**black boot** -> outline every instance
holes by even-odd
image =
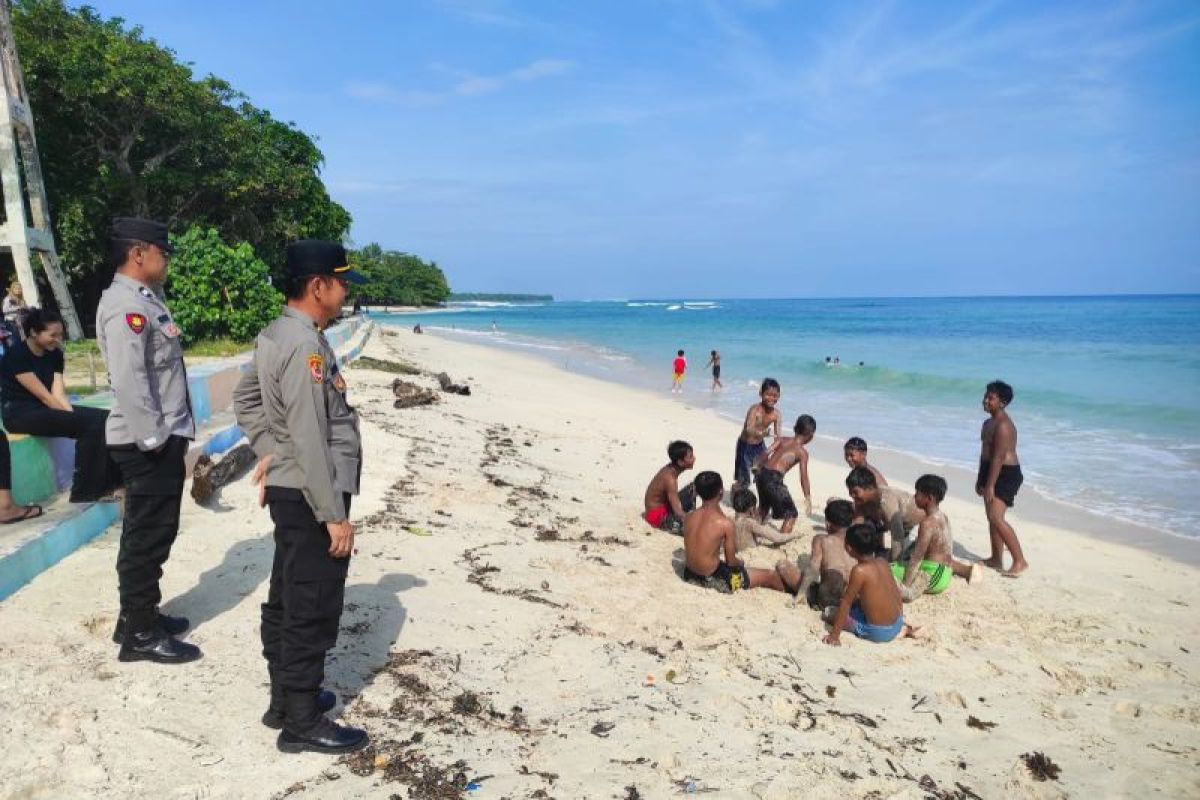
[[[168,635],[178,636],[190,629],[190,621],[186,618],[166,615],[161,613],[157,613],[157,623]],[[123,642],[127,625],[127,614],[123,611],[118,617],[112,636],[112,641],[119,644]]]
[[[162,628],[157,627],[148,632],[125,635],[118,657],[121,662],[128,662],[146,660],[164,664],[174,664],[191,662],[199,659],[202,655],[200,649],[194,645],[179,640],[165,632]]]
[[[285,727],[278,736],[277,747],[281,752],[290,753],[313,752],[335,754],[352,752],[363,748],[370,742],[365,730],[336,724],[322,714],[313,726],[303,733],[293,733]]]
[[[280,730],[284,727],[285,715],[284,701],[282,696],[273,691],[270,706],[261,719],[263,725],[271,729]],[[316,706],[319,713],[323,714],[334,708],[337,702],[337,697],[333,692],[323,689],[317,694]]]

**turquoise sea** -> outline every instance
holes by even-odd
[[[430,313],[372,316],[383,322],[411,327],[414,323],[489,343],[533,351],[574,369],[667,393],[675,350],[684,348],[690,363],[685,399],[740,419],[765,375],[783,384],[782,408],[788,420],[807,412],[817,419],[819,437],[863,436],[872,447],[907,452],[925,460],[976,469],[983,388],[988,381],[1002,378],[1016,389],[1011,412],[1019,427],[1019,451],[1029,487],[1049,498],[1183,536],[1200,537],[1200,505],[1194,499],[1200,480],[1200,295],[1179,296],[771,300],[617,300],[530,305],[468,304]],[[724,391],[713,395],[704,364],[713,348],[722,352]],[[826,356],[841,358],[839,367],[826,366]]]

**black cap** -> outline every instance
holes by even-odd
[[[169,241],[167,226],[162,223],[147,219],[128,217],[117,217],[112,220],[110,235],[111,239],[134,240],[156,245],[168,253],[173,252],[173,248]]]
[[[325,275],[340,278],[356,284],[366,283],[367,279],[349,266],[345,249],[341,244],[322,240],[306,239],[291,243],[287,246],[286,265],[288,276],[293,279],[311,275]]]

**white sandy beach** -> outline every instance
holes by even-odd
[[[392,409],[389,374],[358,368],[346,372],[365,433],[364,487],[353,508],[359,531],[338,647],[330,657],[326,682],[345,702],[336,713],[371,732],[376,748],[348,759],[282,755],[259,720],[268,698],[257,625],[272,553],[269,518],[246,478],[222,490],[220,512],[201,508],[185,497],[183,525],[163,580],[165,610],[191,617],[204,660],[179,667],[119,663],[109,638],[116,612],[115,528],[0,604],[0,729],[3,733],[0,797],[304,798],[469,796],[440,778],[464,774],[478,798],[660,798],[694,792],[729,798],[1200,797],[1200,619],[1192,596],[1200,571],[1160,556],[1022,519],[1020,498],[1012,517],[1033,568],[1016,581],[989,572],[984,582],[918,600],[906,614],[929,638],[877,646],[844,636],[842,648],[825,647],[817,614],[769,590],[726,596],[684,584],[677,575],[681,539],[649,530],[639,517],[643,490],[671,439],[685,438],[697,448],[697,466],[730,475],[737,425],[669,398],[570,374],[526,356],[399,330],[372,338],[366,355],[405,360],[471,383],[471,397],[444,394],[434,407]],[[986,555],[987,533],[981,503],[954,488],[943,507],[953,521],[956,542],[972,555]],[[818,440],[811,469],[815,505],[844,492],[842,455]],[[1056,780],[1036,781],[1021,755],[1042,752],[1062,769]],[[806,551],[814,521],[800,521],[803,538],[783,548],[792,557]],[[765,548],[749,553],[748,562],[769,567],[779,554]],[[892,483],[910,488],[917,475],[887,474]]]

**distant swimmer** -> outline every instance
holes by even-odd
[[[982,563],[1003,572],[1003,551],[1007,548],[1012,556],[1012,564],[1004,574],[1014,577],[1028,568],[1020,543],[1013,529],[1005,519],[1006,510],[1014,505],[1016,495],[1023,482],[1023,476],[1017,452],[1017,430],[1006,409],[1014,397],[1012,386],[998,380],[987,385],[982,403],[984,409],[991,417],[982,425],[980,465],[975,490],[984,500],[991,541],[991,556]]]
[[[677,355],[673,362],[672,393],[682,393],[683,389],[683,383],[687,366],[684,349],[677,350]]]
[[[849,467],[865,467],[873,473],[879,486],[886,487],[888,484],[881,472],[867,461],[868,446],[865,440],[857,436],[849,438],[844,445],[844,459]]]
[[[679,475],[695,466],[695,455],[692,446],[684,441],[672,441],[668,447],[669,463],[660,468],[647,487],[644,498],[644,518],[652,527],[678,535],[682,533],[684,514],[693,510],[695,503],[695,492],[691,483],[680,490],[678,486]]]
[[[416,324],[413,329],[413,333],[418,334],[423,334],[423,330],[421,324]]]
[[[719,388],[724,388],[720,379],[721,369],[721,354],[717,351],[712,349],[709,361],[705,364],[705,368],[711,367],[713,380],[711,390],[715,391]]]
[[[491,329],[493,334],[498,333],[498,328],[497,323],[493,320],[491,324]]]
[[[772,435],[778,438],[780,423],[780,414],[776,408],[781,392],[779,383],[774,378],[764,378],[760,390],[760,401],[748,409],[745,419],[743,429],[737,441],[735,453],[734,488],[744,488],[750,486],[752,467],[766,454],[765,436]]]
[[[824,362],[825,360],[825,366],[830,367],[832,367],[834,364],[831,356],[826,356]]]

